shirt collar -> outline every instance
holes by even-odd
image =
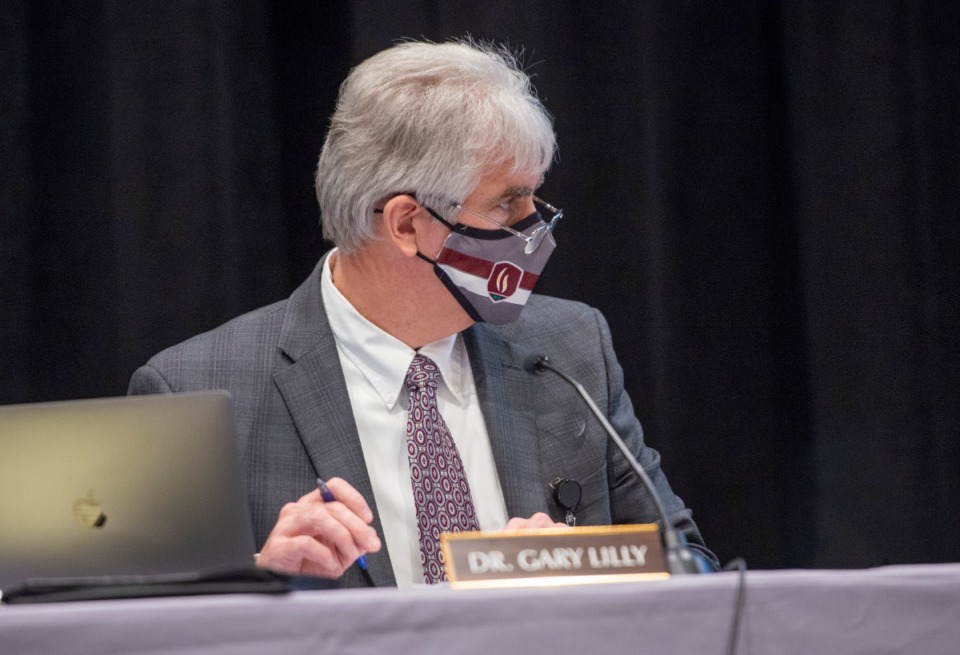
[[[403,382],[410,364],[417,352],[371,322],[358,312],[334,285],[330,266],[331,260],[338,254],[335,248],[325,259],[321,275],[321,288],[323,303],[339,349],[358,369],[381,398],[388,409],[392,409],[401,397],[405,397],[406,393]],[[419,352],[434,361],[440,370],[443,382],[458,404],[464,403],[464,377],[468,363],[465,347],[459,333],[420,347]]]

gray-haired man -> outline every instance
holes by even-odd
[[[543,353],[576,374],[657,484],[672,522],[714,562],[681,500],[674,495],[660,469],[658,453],[644,445],[602,315],[585,305],[530,294],[555,245],[552,232],[561,212],[535,195],[556,151],[553,128],[527,77],[504,50],[467,43],[402,43],[357,65],[344,83],[318,165],[316,184],[325,236],[336,245],[291,298],[243,316],[157,355],[132,376],[131,394],[222,388],[233,393],[262,567],[341,578],[344,584],[411,584],[442,580],[442,557],[436,553],[435,534],[446,530],[544,527],[557,524],[567,514],[552,495],[551,482],[559,478],[578,482],[583,498],[574,510],[579,525],[656,521],[654,506],[622,458],[609,449],[606,436],[565,383],[530,372],[529,358]],[[315,488],[318,476],[327,480],[336,502],[326,502]],[[366,554],[366,574],[353,563]]]

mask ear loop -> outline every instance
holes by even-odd
[[[447,274],[438,264],[437,260],[432,259],[421,253],[418,248],[416,252],[417,257],[431,265],[435,274],[474,322],[483,322],[484,320],[463,295],[461,291]],[[427,211],[430,215],[439,221],[453,232],[461,232],[462,225],[453,225],[431,208],[421,204]],[[374,213],[382,213],[382,210],[375,210]]]
[[[434,266],[438,265],[437,264],[437,260],[431,259],[425,255],[423,255],[418,249],[416,252],[416,256],[426,262]]]
[[[452,224],[446,220],[438,213],[431,208],[421,203],[414,192],[402,192],[392,195],[391,199],[400,195],[408,195],[412,197],[434,218],[453,231],[460,232],[460,226]],[[427,257],[417,249],[416,256],[432,265],[436,265],[436,260]],[[374,208],[371,213],[378,214],[384,214],[383,208]]]
[[[453,231],[461,232],[463,227],[461,224],[452,224],[441,216],[440,214],[428,206],[422,205],[431,216]]]
[[[456,225],[452,224],[445,219],[437,212],[428,206],[424,205],[420,205],[434,218],[453,232],[461,232],[462,225]],[[417,256],[435,267],[437,266],[437,260],[428,258],[417,250]],[[443,247],[441,244],[441,251]],[[440,278],[444,279],[445,276]]]
[[[465,227],[461,224],[453,224],[446,220],[437,212],[430,207],[421,203],[414,193],[399,193],[391,197],[395,197],[398,195],[409,195],[415,199],[431,216],[453,231],[458,232],[462,232]],[[384,210],[381,208],[374,208],[371,213],[378,214],[383,214]]]

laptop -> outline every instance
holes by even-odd
[[[0,591],[44,581],[148,579],[152,576],[194,576],[252,568],[255,546],[236,438],[232,402],[227,392],[202,392],[0,406]]]

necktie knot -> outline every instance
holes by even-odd
[[[411,393],[418,390],[428,387],[434,389],[438,388],[441,375],[438,367],[431,359],[423,355],[417,354],[412,361],[405,377],[404,382],[407,388]]]

